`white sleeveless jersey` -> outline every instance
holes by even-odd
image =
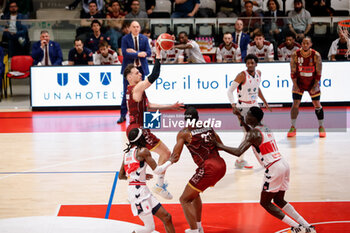
[[[137,147],[135,147],[130,149],[130,151],[124,154],[124,169],[128,177],[129,182],[135,181],[142,182],[146,182],[146,169],[147,165],[145,161],[140,161],[136,159],[136,157]]]
[[[254,77],[250,75],[247,71],[244,71],[246,78],[244,83],[239,85],[237,89],[238,98],[238,102],[239,104],[243,103],[247,104],[256,105],[257,103],[259,88],[261,80],[261,78],[258,72],[259,71],[255,71],[255,75]]]
[[[253,146],[252,147],[255,155],[261,165],[266,168],[270,164],[276,161],[281,159],[281,155],[279,151],[278,150],[273,134],[268,127],[264,126],[256,126],[258,127],[254,127],[259,130],[262,136],[262,141],[258,149]]]

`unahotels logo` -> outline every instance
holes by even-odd
[[[221,128],[222,124],[222,121],[214,118],[209,118],[204,120],[200,119],[197,122],[195,119],[189,120],[191,119],[184,120],[185,116],[182,114],[163,114],[159,112],[159,110],[155,111],[157,112],[144,112],[144,119],[143,128],[152,129],[175,129],[173,128],[198,127],[196,128],[204,127]]]

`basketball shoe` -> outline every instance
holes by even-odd
[[[326,137],[326,132],[323,126],[320,126],[319,129],[319,137],[322,138]]]
[[[305,228],[300,225],[298,226],[300,227],[291,227],[291,228],[290,232],[293,233],[306,233]]]
[[[291,127],[287,134],[287,137],[295,137],[296,135],[296,128],[293,126],[291,126]]]
[[[157,183],[153,188],[154,189],[152,189],[154,193],[156,193],[162,197],[169,200],[173,198],[173,197],[169,191],[167,189],[168,184],[166,183],[165,183],[161,186],[160,187]]]
[[[244,168],[248,169],[252,169],[253,167],[251,164],[250,166],[246,160],[239,161],[238,158],[235,163],[235,168],[238,169],[242,169]]]
[[[307,228],[306,228],[305,232],[308,233],[316,233],[315,227],[311,225]]]
[[[187,229],[186,228],[185,233],[201,233],[200,229],[190,230],[192,229]]]

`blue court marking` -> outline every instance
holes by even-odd
[[[112,188],[108,204],[107,209],[105,216],[105,219],[108,219],[109,217],[109,215],[113,199],[114,195],[117,182],[118,178],[119,172],[116,172],[115,177],[114,179]]]
[[[85,174],[83,173],[87,174],[102,173],[115,173],[115,171],[61,171],[63,172],[57,171],[51,172],[47,172],[43,171],[45,172],[0,172],[0,175],[17,174],[76,174],[74,173],[78,174],[80,173]]]

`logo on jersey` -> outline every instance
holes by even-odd
[[[158,109],[156,112],[144,112],[144,120],[143,127],[147,129],[160,129],[161,127],[161,114]]]

